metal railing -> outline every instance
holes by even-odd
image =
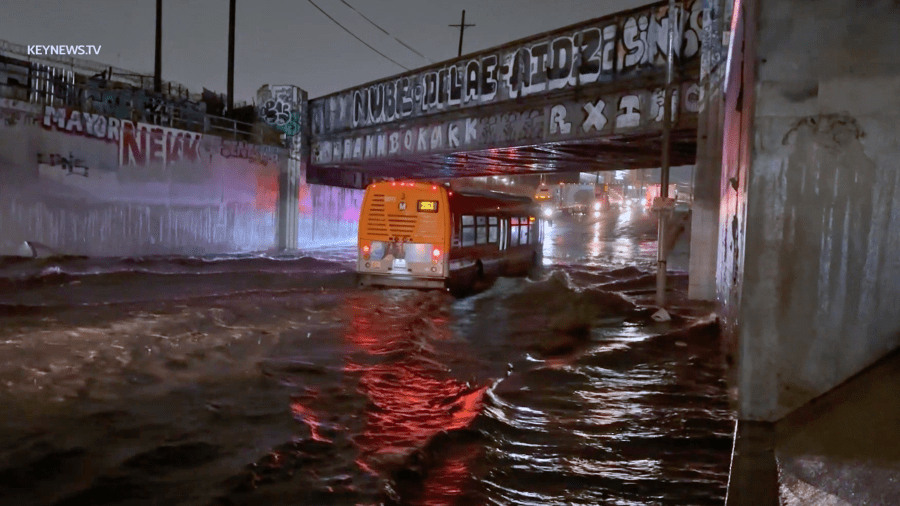
[[[109,77],[114,74],[119,81],[136,86],[144,87],[145,82],[152,84],[154,77],[135,73],[129,70],[100,63],[95,61],[72,56],[56,55],[28,55],[28,46],[0,39],[0,54],[27,61],[31,63],[53,67],[85,75],[91,75],[105,72],[109,73]],[[187,89],[183,85],[163,80],[163,88]]]
[[[156,94],[144,89],[131,86],[125,87],[122,83],[99,80],[90,80],[85,84],[72,82],[71,75],[49,76],[39,73],[24,73],[8,66],[0,65],[0,97],[36,104],[57,107],[68,107],[82,112],[183,130],[208,134],[260,144],[270,144],[255,124],[206,113],[206,104],[186,99],[174,99],[164,94]],[[279,141],[278,146],[284,147]]]

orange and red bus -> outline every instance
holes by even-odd
[[[469,287],[481,281],[503,276],[524,275],[541,263],[543,229],[538,207],[531,198],[488,191],[467,190],[455,191],[441,184],[418,181],[373,182],[366,190],[360,216],[357,272],[361,286],[372,286],[455,289]]]

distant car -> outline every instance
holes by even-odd
[[[551,194],[550,188],[542,185],[536,191],[534,199],[539,202],[545,202],[550,200],[552,195]]]

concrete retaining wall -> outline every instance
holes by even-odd
[[[211,136],[0,99],[0,255],[14,255],[24,240],[40,242],[61,253],[95,256],[123,256],[157,254],[202,254],[244,252],[274,249],[277,244],[277,214],[280,178],[292,162],[286,149],[238,143]],[[298,240],[288,248],[309,246],[355,239],[361,192],[306,185],[304,173],[295,169],[298,178],[299,208],[286,210],[297,215]]]

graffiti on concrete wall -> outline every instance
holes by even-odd
[[[319,135],[355,128],[370,126],[436,113],[518,98],[599,82],[607,82],[648,71],[658,72],[665,67],[668,44],[669,17],[667,4],[659,4],[594,22],[568,32],[536,39],[521,45],[489,51],[468,60],[457,61],[443,68],[433,68],[322,98],[311,102],[312,134]],[[699,54],[703,5],[699,0],[677,2],[675,51],[682,63],[694,61]],[[272,117],[278,117],[277,101],[273,104]]]
[[[67,156],[55,153],[48,154],[38,153],[37,158],[38,165],[45,165],[62,171],[69,175],[74,175],[78,176],[89,177],[89,169],[85,164],[84,160],[77,158],[70,152]]]
[[[57,130],[118,143],[119,166],[159,166],[163,167],[180,162],[195,162],[201,158],[200,144],[203,134],[157,126],[61,108],[46,106],[43,122],[45,129]]]
[[[180,123],[189,128],[199,128],[203,126],[206,112],[206,104],[202,102],[192,102],[186,99],[175,101],[165,95],[152,93],[144,89],[101,89],[94,84],[86,89],[83,105],[83,110],[88,112],[119,119],[138,120],[159,125]]]
[[[227,140],[223,139],[220,151],[221,156],[225,158],[239,158],[253,161],[262,164],[273,163],[277,163],[279,159],[279,149],[275,147],[256,145],[241,141]]]
[[[127,121],[123,121],[119,157],[119,166],[158,166],[165,167],[174,163],[183,162],[193,163],[201,160],[200,144],[203,134]]]
[[[34,108],[29,104],[5,98],[0,98],[0,118],[5,126],[30,125],[40,122],[39,115],[34,112]]]
[[[541,108],[527,108],[517,111],[485,115],[473,114],[469,116],[431,124],[392,129],[382,129],[361,134],[340,136],[316,140],[312,146],[312,160],[319,165],[349,161],[397,157],[409,155],[495,148],[543,142],[571,140],[606,134],[630,133],[638,129],[657,130],[661,128],[662,112],[662,90],[643,90],[603,95],[580,100],[552,103]],[[696,83],[683,83],[673,94],[673,108],[677,108],[672,123],[677,125],[682,112],[696,112],[699,89]]]
[[[703,49],[701,53],[701,79],[705,78],[709,73],[719,69],[720,64],[726,61],[728,32],[723,32],[723,20],[726,24],[728,19],[722,19],[727,15],[723,11],[724,4],[729,2],[723,2],[719,0],[704,0],[701,37],[701,45]]]

